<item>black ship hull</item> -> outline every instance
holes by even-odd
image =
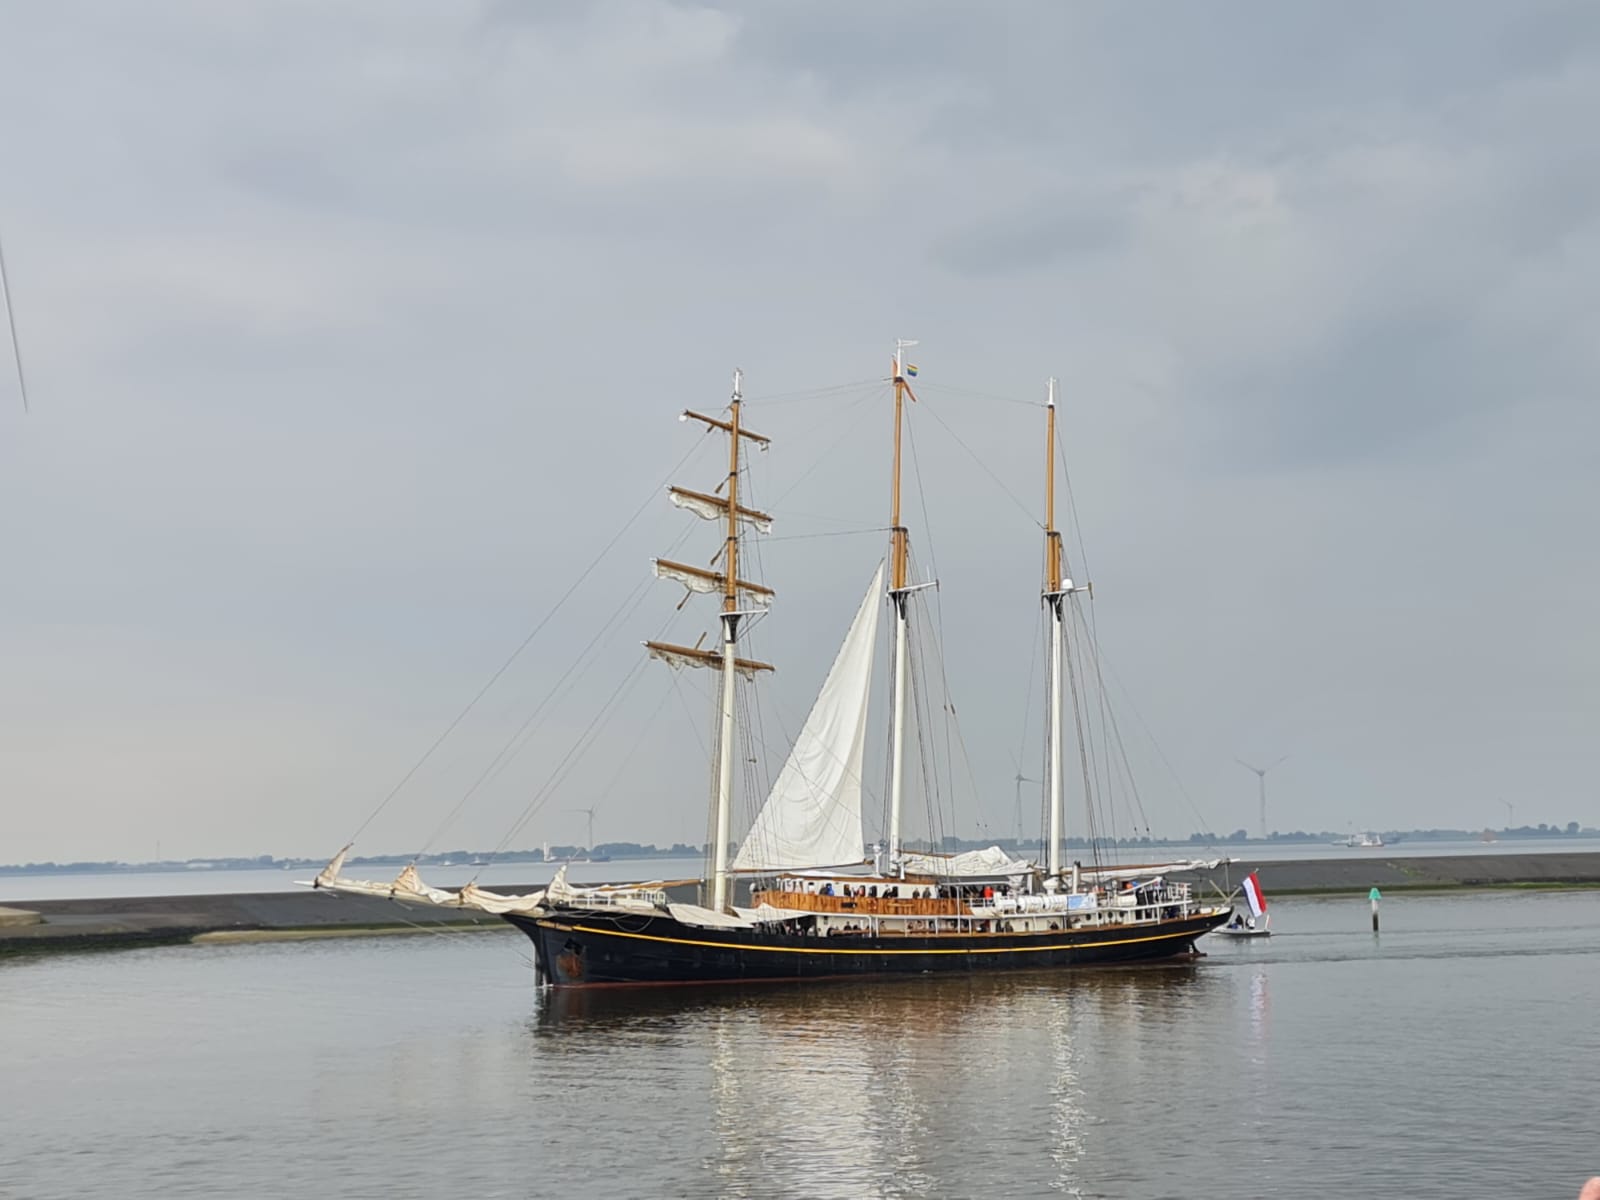
[[[757,982],[932,973],[988,973],[1157,961],[1194,956],[1196,939],[1228,919],[1227,910],[1137,925],[1084,927],[1051,932],[819,937],[753,929],[711,929],[686,925],[670,917],[575,909],[550,911],[542,915],[504,914],[504,919],[523,930],[533,941],[540,980],[559,987]]]

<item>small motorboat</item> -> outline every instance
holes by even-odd
[[[1215,927],[1212,932],[1216,935],[1233,938],[1262,938],[1271,936],[1271,931],[1264,919],[1260,924],[1252,917],[1246,917],[1242,914],[1235,914],[1234,918],[1225,924]]]

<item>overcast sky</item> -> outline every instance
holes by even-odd
[[[646,511],[438,754],[361,835],[365,852],[497,844],[664,623],[691,642],[708,612],[662,583],[635,594],[654,552],[705,562],[716,534],[652,495],[686,453],[679,482],[709,491],[723,468],[676,412],[724,404],[732,367],[745,368],[749,424],[776,439],[751,481],[780,524],[760,563],[780,597],[755,646],[780,668],[762,708],[769,745],[794,732],[882,550],[887,513],[887,361],[895,337],[919,338],[918,468],[907,511],[922,564],[940,577],[945,660],[974,779],[955,801],[955,832],[1009,835],[1016,763],[1039,774],[1036,636],[1043,379],[1060,376],[1064,433],[1105,662],[1152,831],[1255,828],[1255,779],[1234,761],[1288,759],[1269,776],[1272,828],[1471,826],[1600,820],[1600,636],[1596,632],[1600,329],[1600,13],[1589,3],[929,4],[75,3],[0,8],[0,219],[33,413],[0,376],[0,790],[0,861],[330,853],[349,837],[642,503]],[[600,840],[703,840],[707,685],[652,664],[632,676],[612,724],[516,842],[582,842],[588,806]],[[620,604],[624,612],[528,748],[442,828],[464,792]],[[881,792],[878,727],[867,782]]]

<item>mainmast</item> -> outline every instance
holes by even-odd
[[[1065,664],[1064,631],[1064,601],[1072,592],[1084,590],[1065,576],[1064,555],[1061,533],[1055,527],[1056,378],[1047,381],[1047,394],[1045,576],[1042,597],[1050,612],[1050,662],[1048,688],[1049,706],[1047,751],[1049,799],[1049,835],[1047,886],[1055,887],[1062,874],[1063,797],[1062,790],[1062,682]]]
[[[719,573],[659,559],[654,563],[658,575],[684,584],[693,592],[720,592],[722,600],[720,619],[722,637],[720,652],[647,641],[648,651],[672,664],[714,667],[722,671],[713,827],[712,908],[721,912],[729,902],[728,845],[732,802],[735,729],[735,674],[773,670],[768,664],[737,658],[736,647],[741,619],[752,612],[741,608],[741,595],[763,609],[773,596],[772,590],[738,578],[740,522],[750,523],[763,532],[771,528],[770,516],[739,505],[740,458],[742,441],[749,438],[764,449],[770,439],[741,428],[742,372],[735,369],[728,421],[685,410],[681,419],[694,419],[728,434],[729,451],[725,498],[675,487],[668,490],[672,501],[704,518],[725,521],[725,537]]]
[[[905,701],[908,668],[907,655],[907,605],[911,588],[907,586],[908,536],[901,519],[901,448],[904,399],[911,392],[905,377],[904,350],[918,342],[897,339],[894,361],[894,451],[892,476],[891,577],[889,595],[895,611],[894,674],[893,678],[890,786],[890,819],[888,846],[890,871],[898,871],[901,863],[901,824],[904,753]]]
[[[1056,379],[1050,378],[1047,387],[1046,577],[1043,597],[1051,612],[1051,648],[1049,682],[1049,728],[1048,743],[1049,823],[1048,879],[1058,880],[1061,872],[1062,798],[1061,727],[1061,685],[1063,641],[1062,550],[1061,536],[1055,525],[1054,451],[1056,414],[1055,399]]]

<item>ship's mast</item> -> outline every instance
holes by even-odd
[[[891,577],[889,596],[895,611],[894,676],[893,681],[890,786],[890,822],[888,843],[890,870],[898,872],[901,865],[901,824],[904,753],[905,703],[908,667],[907,656],[907,606],[910,590],[907,584],[908,536],[901,519],[901,449],[904,400],[909,391],[904,372],[904,350],[917,342],[898,339],[894,359],[894,451],[892,476]]]
[[[1062,796],[1061,727],[1063,644],[1062,541],[1055,524],[1054,450],[1056,431],[1055,379],[1051,378],[1047,384],[1046,495],[1046,576],[1043,597],[1050,610],[1051,646],[1049,680],[1049,725],[1048,746],[1049,824],[1048,879],[1055,880],[1060,878],[1063,811]]]
[[[724,592],[721,617],[722,635],[722,680],[716,813],[715,818],[714,865],[712,909],[720,912],[726,907],[728,884],[727,858],[733,776],[733,759],[736,643],[740,613],[738,603],[738,500],[740,433],[739,427],[742,398],[742,371],[735,369],[730,407],[726,539],[723,557]]]
[[[1071,579],[1066,577],[1062,535],[1056,527],[1055,508],[1056,378],[1047,381],[1045,576],[1042,597],[1050,612],[1050,660],[1048,690],[1048,731],[1049,843],[1047,863],[1047,886],[1056,887],[1062,873],[1062,841],[1064,829],[1064,814],[1062,780],[1062,683],[1066,661],[1064,638],[1064,602],[1072,592],[1087,590],[1087,586],[1075,587]]]
[[[765,449],[769,439],[741,427],[742,372],[735,369],[728,421],[690,411],[683,412],[682,419],[693,419],[729,435],[729,450],[725,497],[674,487],[668,489],[674,503],[704,518],[724,522],[725,538],[719,572],[661,559],[655,561],[657,576],[682,583],[692,591],[721,594],[721,647],[716,651],[657,642],[644,643],[651,654],[677,666],[713,667],[722,671],[720,696],[713,829],[711,906],[720,912],[729,902],[728,842],[732,804],[736,674],[773,670],[769,664],[737,658],[736,647],[742,617],[750,614],[741,608],[741,594],[762,608],[773,598],[771,589],[738,578],[740,521],[748,521],[764,532],[772,521],[767,514],[743,507],[739,503],[740,458],[743,440],[749,439]]]

